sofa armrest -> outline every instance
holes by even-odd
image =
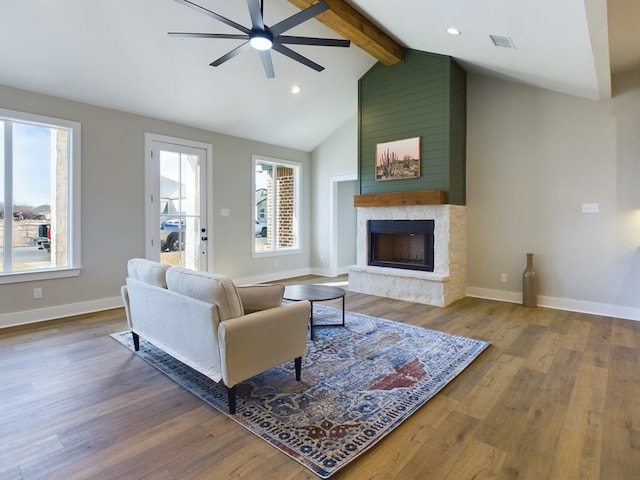
[[[258,284],[256,285],[236,286],[239,295],[242,303],[245,315],[247,314],[281,306],[285,288],[283,284]]]
[[[306,300],[246,315],[220,323],[218,330],[223,381],[227,387],[232,387],[242,381],[283,363],[302,356],[306,353],[307,331],[311,305]]]

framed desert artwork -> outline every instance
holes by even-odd
[[[376,181],[394,180],[416,178],[420,178],[420,137],[414,137],[412,138],[404,139],[381,143],[376,144]]]

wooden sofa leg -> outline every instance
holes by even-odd
[[[131,331],[134,345],[134,349],[135,351],[139,351],[140,347],[139,335]]]
[[[294,359],[295,369],[296,380],[300,382],[301,377],[301,373],[302,357],[298,357]]]
[[[234,387],[227,387],[228,405],[230,414],[235,414],[236,412],[236,386],[232,386]]]

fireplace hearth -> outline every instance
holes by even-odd
[[[369,254],[368,265],[374,266],[433,272],[434,268],[434,220],[368,220],[368,250]]]

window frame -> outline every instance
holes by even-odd
[[[67,182],[69,190],[68,211],[68,228],[67,235],[69,248],[68,259],[68,265],[57,267],[51,267],[34,270],[0,272],[0,284],[7,284],[31,281],[72,277],[79,276],[81,268],[81,124],[75,121],[0,108],[0,121],[4,122],[5,134],[12,122],[28,123],[44,127],[68,129],[70,135],[69,150],[69,168],[67,172]],[[11,153],[12,147],[12,140],[5,137],[5,146],[2,158],[4,163],[5,172],[4,177],[4,190],[12,201],[13,185],[12,167],[7,168],[7,155]],[[7,216],[7,205],[5,201],[5,221]],[[4,249],[7,241],[3,241]],[[4,239],[8,238],[7,232]]]
[[[303,165],[301,162],[265,156],[266,155],[253,154],[251,165],[252,212],[251,217],[251,253],[253,258],[299,254],[301,250],[300,227],[300,185],[303,174]],[[272,249],[266,250],[256,249],[255,223],[258,219],[256,205],[257,196],[256,193],[256,167],[258,163],[266,163],[276,166],[281,166],[294,169],[294,225],[293,229],[295,246],[283,248],[277,246],[277,233],[274,239]],[[277,220],[274,214],[274,224],[277,224]],[[275,210],[275,202],[273,202],[273,207]]]

